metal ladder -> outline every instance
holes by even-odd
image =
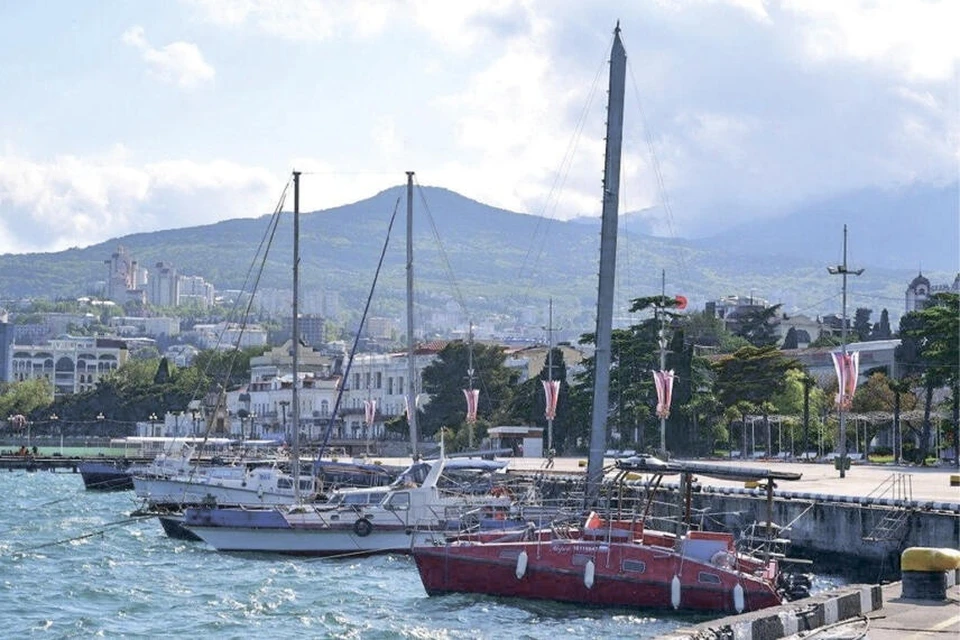
[[[906,530],[906,526],[913,509],[909,504],[912,500],[912,478],[910,474],[894,472],[866,497],[881,498],[891,498],[897,502],[896,506],[888,507],[865,506],[861,509],[883,509],[885,513],[869,535],[864,537],[864,541],[877,543],[901,541]]]

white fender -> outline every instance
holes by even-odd
[[[743,587],[741,583],[737,583],[733,591],[734,607],[737,613],[742,613],[745,607],[745,602],[744,591]]]
[[[671,603],[674,609],[678,609],[681,601],[681,583],[678,575],[675,574],[671,582]]]
[[[515,572],[516,577],[518,580],[523,578],[525,574],[527,568],[528,560],[528,553],[524,550],[518,555],[517,562]]]
[[[594,583],[595,577],[595,565],[592,560],[588,560],[585,566],[584,579],[584,583],[587,588],[591,589]]]

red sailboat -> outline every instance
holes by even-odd
[[[458,592],[561,601],[593,605],[686,609],[721,613],[756,610],[781,603],[783,598],[777,587],[778,561],[769,551],[759,558],[737,552],[732,534],[693,531],[681,536],[644,527],[654,493],[648,493],[648,507],[625,518],[622,503],[616,505],[616,514],[605,519],[595,513],[600,510],[609,395],[609,378],[619,182],[626,58],[617,24],[611,55],[601,233],[593,408],[590,445],[582,512],[591,512],[572,526],[555,523],[548,529],[508,534],[499,540],[454,539],[440,545],[420,546],[412,550],[424,587],[429,595]],[[721,469],[707,465],[686,465],[649,458],[638,458],[619,462],[621,483],[630,474],[651,473],[650,487],[657,488],[664,474],[680,474],[688,515],[693,473],[724,474],[725,478],[767,479],[769,506],[774,479],[798,479],[800,474],[774,474],[765,470]],[[617,494],[608,484],[606,499]]]
[[[648,529],[644,522],[663,475],[679,474],[686,492],[692,490],[694,473],[727,479],[765,481],[770,488],[775,480],[798,480],[801,474],[707,464],[663,462],[655,458],[635,458],[618,461],[619,472],[610,485],[641,473],[649,473],[647,506],[630,518],[623,509],[607,520],[592,511],[581,524],[566,525],[554,524],[551,528],[480,538],[468,536],[440,545],[415,547],[412,551],[425,589],[429,595],[457,592],[561,601],[581,604],[628,607],[682,609],[720,613],[752,611],[783,603],[787,590],[797,586],[781,581],[778,553],[768,546],[758,555],[738,551],[732,533],[692,530],[680,536],[670,532]]]

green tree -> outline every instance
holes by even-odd
[[[42,378],[36,379],[0,384],[0,420],[4,420],[9,416],[18,414],[26,416],[30,416],[46,409],[51,405],[53,397],[53,390],[48,380]]]
[[[756,347],[762,347],[776,344],[777,340],[775,332],[775,321],[782,305],[778,304],[770,307],[748,307],[737,315],[737,327],[734,333],[748,341],[752,345]]]
[[[723,356],[712,364],[716,376],[714,392],[721,406],[726,408],[743,407],[745,403],[755,410],[762,409],[784,391],[787,383],[786,371],[802,368],[798,361],[784,356],[782,352],[772,346],[762,347],[749,346],[741,349],[732,354]]]
[[[885,307],[881,312],[880,319],[873,327],[870,338],[872,340],[886,340],[892,338],[892,333],[889,321],[889,316],[888,311]]]
[[[854,335],[858,341],[866,341],[870,339],[872,326],[870,322],[870,317],[872,313],[872,309],[860,307],[856,309],[854,319],[852,330]]]
[[[901,318],[900,327],[901,344],[897,356],[903,355],[903,362],[912,368],[911,373],[920,374],[925,390],[923,427],[920,444],[920,461],[925,462],[931,443],[931,430],[930,417],[934,389],[947,385],[955,395],[960,385],[960,300],[959,294],[943,292],[931,296],[929,306],[921,310],[908,313]],[[957,426],[955,422],[948,435],[957,446]]]
[[[478,343],[469,344],[463,341],[454,341],[447,344],[438,354],[436,359],[422,371],[422,389],[430,398],[423,410],[418,424],[423,437],[432,437],[438,433],[440,428],[447,427],[455,434],[465,428],[466,404],[463,390],[468,386],[467,373],[470,366],[470,351],[472,347],[472,364],[476,373],[475,388],[479,389],[478,404],[478,424],[481,417],[489,423],[500,424],[509,414],[514,388],[518,375],[516,371],[505,366],[505,352],[503,346]]]

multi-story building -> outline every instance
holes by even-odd
[[[52,385],[55,397],[73,394],[93,389],[102,376],[116,369],[128,360],[127,344],[122,340],[94,337],[69,337],[52,340],[47,344],[35,346],[17,345],[13,347],[11,362],[11,377],[14,382],[35,379],[46,379]]]
[[[0,382],[11,382],[11,360],[15,334],[14,325],[8,323],[6,314],[4,311],[0,316]]]
[[[149,273],[147,292],[148,303],[154,306],[173,307],[178,306],[180,302],[180,278],[175,267],[167,262],[157,262],[153,271]]]
[[[158,337],[162,335],[173,336],[180,334],[180,318],[159,316],[157,317],[111,317],[108,324],[121,335]]]
[[[190,303],[195,303],[202,308],[214,305],[215,299],[215,291],[214,286],[199,276],[178,276],[179,288],[179,292],[178,305],[184,305]]]
[[[146,271],[140,267],[138,263],[126,250],[123,246],[118,246],[117,251],[112,254],[110,259],[103,262],[107,265],[106,289],[105,293],[106,298],[120,304],[133,300],[144,302],[146,297],[142,287],[146,283],[147,275]]]
[[[206,349],[218,349],[223,350],[237,348],[241,349],[249,347],[263,346],[267,344],[267,331],[259,325],[242,325],[238,323],[221,322],[216,324],[198,324],[194,326],[195,339],[200,347]]]

